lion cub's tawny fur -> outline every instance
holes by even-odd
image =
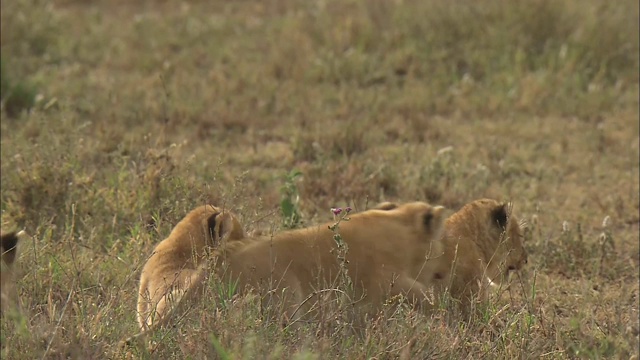
[[[14,264],[18,254],[17,248],[19,239],[29,236],[23,231],[17,232],[3,233],[0,236],[0,249],[1,253],[0,260],[0,312],[4,311],[9,305],[13,302],[10,295],[12,287]]]
[[[356,299],[362,299],[361,303],[373,311],[390,297],[401,294],[414,305],[425,305],[425,296],[431,285],[416,280],[421,272],[431,272],[433,254],[441,254],[444,250],[440,241],[445,217],[443,206],[434,207],[426,203],[415,202],[401,205],[389,210],[383,208],[370,210],[351,215],[348,221],[342,221],[337,231],[348,248],[346,255],[348,274],[351,280]],[[247,287],[266,291],[276,296],[289,320],[309,311],[307,299],[321,289],[336,288],[340,271],[336,242],[328,224],[284,232],[270,238],[250,239],[230,243],[216,251],[220,259],[216,272],[226,283],[237,283],[236,290],[241,291]]]
[[[440,288],[448,288],[451,297],[462,302],[462,307],[467,308],[471,301],[480,300],[486,300],[487,294],[486,290],[491,283],[500,284],[507,278],[510,272],[521,269],[527,262],[527,254],[523,246],[521,225],[516,217],[512,215],[511,205],[490,199],[480,199],[467,204],[460,210],[452,215],[446,220],[443,240],[445,248],[443,256],[438,258],[439,267],[437,271],[433,273],[433,280],[440,284]]]
[[[248,287],[274,295],[285,310],[285,316],[291,319],[308,311],[304,306],[308,297],[318,290],[336,286],[339,274],[339,265],[334,233],[329,229],[330,223],[308,228],[283,232],[271,237],[246,238],[239,222],[228,212],[223,213],[212,207],[202,207],[193,211],[177,225],[169,237],[159,244],[142,271],[138,307],[138,317],[142,331],[122,343],[128,344],[164,324],[177,308],[177,303],[188,299],[197,301],[197,290],[201,288],[211,270],[226,284],[235,284],[236,292],[244,292]],[[443,246],[440,240],[444,224],[444,208],[417,202],[399,206],[389,211],[371,210],[356,214],[341,222],[338,232],[349,248],[346,255],[348,271],[357,297],[363,299],[361,303],[373,306],[373,310],[389,297],[400,294],[414,304],[422,306],[430,286],[415,280],[420,273],[433,266],[431,254],[444,252]],[[220,243],[213,252],[217,264],[211,268],[205,263],[200,264],[196,261],[204,256],[205,249],[215,241]],[[175,295],[172,306],[165,304]]]
[[[174,228],[168,237],[159,243],[144,266],[141,275],[137,311],[137,317],[140,328],[143,332],[147,330],[154,324],[163,322],[167,313],[185,297],[190,297],[196,293],[203,281],[202,277],[204,273],[201,268],[206,267],[206,258],[214,248],[229,240],[241,239],[245,236],[242,226],[232,213],[209,205],[205,205],[196,208],[187,214]]]

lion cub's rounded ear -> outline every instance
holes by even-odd
[[[493,223],[498,225],[501,229],[505,229],[507,225],[510,205],[508,203],[504,203],[499,205],[493,209],[491,215]]]
[[[207,228],[208,236],[209,234],[215,243],[217,239],[218,237],[219,239],[218,232],[219,228],[218,224],[218,220],[217,218],[220,213],[216,212],[212,214],[207,218]]]
[[[434,236],[439,237],[440,233],[444,228],[445,216],[445,208],[442,206],[433,206],[424,214],[422,220],[424,225],[427,230],[431,232]]]
[[[214,213],[207,219],[208,229],[213,238],[214,243],[223,239],[242,237],[244,233],[242,228],[239,223],[230,212],[224,212],[220,213]]]
[[[378,210],[382,210],[387,211],[392,210],[398,207],[399,206],[397,203],[389,202],[381,202],[371,209]]]

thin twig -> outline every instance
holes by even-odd
[[[41,359],[45,359],[51,347],[53,341],[56,335],[59,328],[67,307],[70,301],[72,294],[74,293],[75,281],[72,283],[71,290],[68,296],[64,306],[62,310],[62,312],[57,322],[56,326],[52,335],[49,341],[46,349]]]

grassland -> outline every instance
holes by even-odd
[[[632,1],[583,0],[479,1],[410,0],[242,1],[75,1],[1,0],[1,46],[2,52],[1,191],[2,229],[27,228],[33,242],[21,244],[16,290],[21,309],[1,319],[2,359],[49,358],[293,358],[297,359],[544,358],[638,358],[639,256],[639,115],[638,2]],[[363,334],[354,334],[345,323],[330,319],[292,333],[262,320],[256,298],[242,298],[231,304],[212,286],[209,303],[191,310],[176,328],[156,335],[166,346],[149,355],[143,347],[120,351],[113,345],[136,330],[134,311],[139,270],[154,246],[191,207],[207,202],[228,206],[240,214],[249,231],[277,231],[284,225],[281,204],[285,187],[300,218],[298,226],[329,220],[331,206],[352,206],[358,211],[380,200],[424,200],[454,209],[475,198],[490,197],[514,201],[516,212],[531,224],[525,244],[530,254],[529,267],[503,295],[495,298],[481,317],[464,318],[445,309],[428,318],[405,309],[388,320],[372,322]],[[297,169],[303,175],[293,180],[289,174]]]

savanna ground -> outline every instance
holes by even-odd
[[[2,79],[1,186],[2,229],[27,228],[33,242],[21,244],[16,289],[21,308],[1,319],[2,358],[293,358],[297,359],[386,358],[638,358],[639,246],[638,2],[632,1],[584,0],[372,1],[73,1],[1,0]],[[134,312],[140,268],[155,246],[191,208],[206,202],[227,206],[239,213],[249,231],[280,231],[286,222],[285,215],[300,214],[289,226],[302,226],[332,219],[329,208],[350,205],[359,211],[381,200],[425,200],[454,210],[480,196],[514,201],[516,213],[529,222],[525,245],[530,255],[528,268],[477,317],[465,318],[445,308],[428,318],[403,309],[388,320],[372,321],[364,332],[355,333],[333,317],[292,332],[262,319],[257,301],[249,297],[231,302],[216,285],[209,290],[209,302],[192,309],[176,328],[158,333],[154,339],[168,344],[150,355],[142,345],[122,352],[113,345],[137,331]]]

